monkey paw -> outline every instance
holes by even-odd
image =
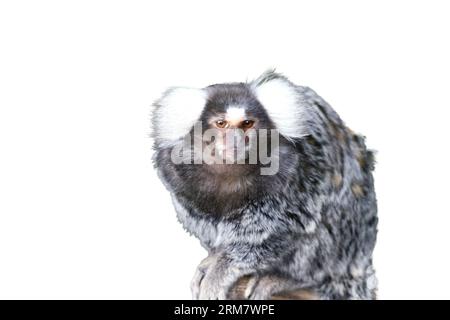
[[[227,294],[229,289],[229,286],[224,285],[221,276],[219,275],[206,274],[203,280],[200,285],[199,296],[198,298],[201,300],[224,300],[227,298]]]
[[[229,260],[222,253],[209,256],[201,262],[197,270],[191,283],[191,287],[193,299],[210,300],[223,300],[228,298],[228,294],[233,284],[243,275],[241,269],[232,266]]]
[[[308,299],[306,293],[309,293],[305,290],[298,289],[298,284],[293,280],[274,275],[262,275],[258,276],[254,275],[249,279],[244,295],[245,299],[254,300],[284,299]],[[289,292],[289,294],[285,293]]]
[[[275,292],[276,283],[273,281],[270,276],[257,276],[255,275],[249,279],[244,295],[245,299],[254,300],[266,300],[270,299]]]
[[[205,276],[207,271],[212,264],[216,259],[217,257],[214,255],[209,255],[209,256],[202,260],[201,262],[197,268],[193,278],[191,282],[191,287],[192,299],[197,300],[200,298],[200,287],[203,280]]]
[[[213,259],[206,271],[200,283],[199,293],[198,298],[202,300],[222,300],[227,299],[228,293],[232,285],[241,275],[240,270],[236,268],[230,266],[226,259],[222,259],[220,257]]]

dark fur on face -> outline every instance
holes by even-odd
[[[228,107],[235,105],[238,106],[244,106],[248,117],[258,119],[259,128],[270,129],[276,128],[271,121],[266,111],[247,85],[243,83],[234,83],[232,84],[220,84],[212,85],[206,88],[208,95],[208,99],[206,103],[205,108],[201,116],[201,121],[206,126],[208,125],[207,120],[212,117],[218,114],[225,114]]]

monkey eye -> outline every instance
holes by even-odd
[[[217,120],[215,123],[218,128],[223,128],[227,127],[227,122],[223,120]]]
[[[253,127],[254,123],[254,121],[252,120],[244,120],[242,123],[242,128],[244,129],[248,129],[252,127]]]

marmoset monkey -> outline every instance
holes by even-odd
[[[243,299],[270,299],[275,295],[300,290],[302,297],[313,299],[374,299],[377,283],[372,264],[372,255],[377,235],[377,209],[373,178],[374,156],[365,146],[364,139],[347,128],[335,111],[310,88],[296,85],[279,73],[268,71],[252,82],[216,84],[201,89],[187,88],[171,88],[155,103],[152,116],[155,166],[161,179],[171,194],[178,218],[186,230],[197,237],[208,252],[208,257],[200,263],[191,284],[193,299],[234,299],[233,288],[241,278],[251,279],[246,284]]]

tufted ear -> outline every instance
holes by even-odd
[[[301,93],[296,85],[291,82],[284,76],[272,70],[265,72],[255,80],[251,82],[251,86],[258,100],[263,106],[281,134],[287,138],[301,138],[309,133],[306,126],[307,114],[307,106]]]
[[[153,136],[159,145],[171,145],[186,135],[192,128],[196,121],[198,121],[205,106],[207,97],[205,90],[193,88],[175,87],[167,90],[160,99],[153,104],[154,108],[152,114]]]

